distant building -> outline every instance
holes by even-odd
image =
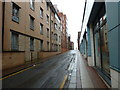
[[[74,50],[74,42],[72,42],[72,50]]]
[[[68,39],[68,49],[70,50],[74,50],[74,44],[71,40],[71,36],[69,34]]]
[[[68,39],[68,48],[70,51],[71,43],[70,45],[71,40],[71,36],[69,34]]]
[[[59,17],[60,15],[61,21],[61,26],[62,30],[61,35],[61,48],[62,52],[64,52],[68,50],[68,34],[67,23],[67,19],[66,15],[61,12],[58,12]]]
[[[78,32],[78,36],[77,40],[78,46],[78,50],[80,50],[80,38],[81,32]]]

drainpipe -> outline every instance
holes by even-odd
[[[50,6],[50,51],[52,51],[52,37],[51,24],[51,11],[52,11]]]
[[[5,13],[5,0],[2,2],[2,51],[3,53],[4,41],[4,25]]]

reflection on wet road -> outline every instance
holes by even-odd
[[[69,80],[73,79],[71,77],[72,75],[76,76],[76,61],[77,63],[76,55],[76,51],[69,51],[63,54],[58,55],[51,58],[50,58],[43,63],[42,63],[38,65],[34,65],[33,68],[27,70],[16,75],[10,77],[3,80],[3,88],[60,88],[62,83],[63,83],[65,75],[66,77],[67,75],[67,82],[64,87],[68,88],[71,81]]]

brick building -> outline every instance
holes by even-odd
[[[60,25],[58,22],[59,21],[60,23],[60,19],[53,6],[51,2],[33,2],[33,0],[30,0],[30,2],[13,2],[15,1],[8,2],[4,2],[5,6],[4,5],[5,10],[3,11],[2,16],[4,13],[4,20],[3,18],[4,24],[4,28],[2,31],[4,32],[3,37],[2,44],[3,42],[3,69],[5,69],[19,65],[29,61],[38,60],[36,59],[41,58],[40,56],[41,52],[45,52],[52,51],[51,48],[51,37],[52,33],[51,31],[53,30],[54,37],[56,37],[56,42],[53,42],[53,45],[56,50],[52,50],[55,51],[60,51],[61,47],[61,41],[58,40],[58,38],[61,39],[61,34],[59,30],[54,31],[56,23],[57,23],[59,29]],[[51,28],[52,23],[55,25],[52,27]],[[53,12],[53,17],[52,16],[51,12]],[[3,5],[0,5],[0,9],[1,7]],[[53,22],[52,22],[52,18],[53,18]],[[57,17],[57,21],[56,19]]]
[[[61,20],[58,14],[57,15],[57,11],[52,4],[52,3],[50,3],[51,5],[49,6],[52,6],[51,12],[50,16],[51,15],[50,19],[51,17],[51,51],[61,51]]]
[[[64,52],[68,50],[68,36],[67,23],[67,19],[66,15],[61,12],[58,12],[59,17],[60,15],[61,21],[62,30],[61,35],[61,52]]]

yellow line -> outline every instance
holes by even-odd
[[[67,74],[66,76],[65,74],[64,79],[60,86],[60,90],[62,90],[62,88],[63,88],[65,83],[67,79]]]
[[[8,78],[15,75],[25,71],[34,67],[35,66],[31,66],[31,67],[24,69],[15,73],[9,75],[5,77],[1,78],[0,79],[1,80]],[[40,64],[36,65],[37,66]]]

